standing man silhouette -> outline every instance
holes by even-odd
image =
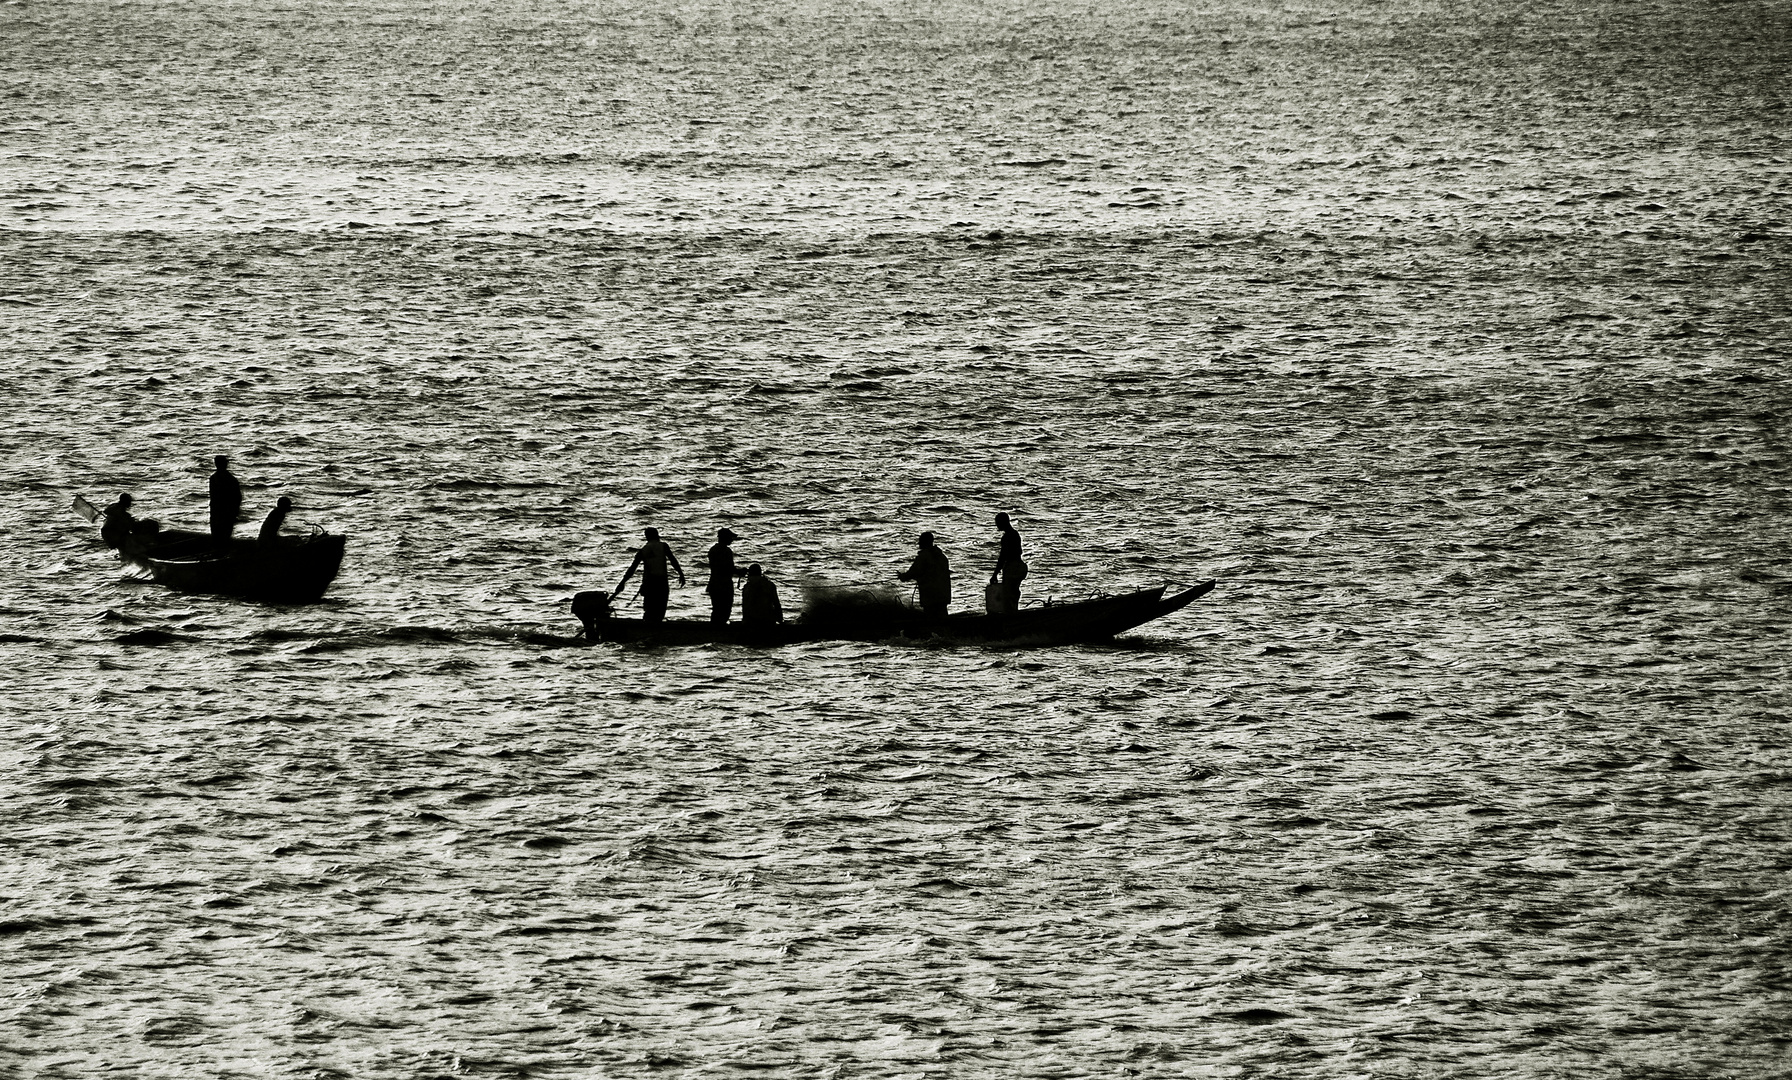
[[[734,578],[741,575],[737,570],[731,544],[739,537],[729,529],[724,527],[718,530],[716,543],[708,551],[710,577],[705,589],[712,603],[711,622],[715,624],[726,624],[733,608]]]
[[[643,605],[643,622],[649,624],[663,622],[669,597],[668,566],[678,574],[681,588],[685,586],[686,578],[681,566],[669,547],[661,541],[656,528],[648,528],[643,531],[645,541],[615,590],[615,595],[620,595],[627,581],[638,568],[643,570],[639,589]]]
[[[1022,543],[1020,533],[1012,526],[1008,513],[996,514],[995,523],[1001,534],[1000,549],[997,562],[990,579],[991,583],[1000,582],[1001,614],[1011,614],[1018,610],[1021,583],[1028,573],[1028,568],[1022,557]]]
[[[218,455],[213,458],[216,470],[209,479],[210,527],[214,547],[221,552],[228,552],[233,531],[241,510],[243,496],[239,481],[228,471],[228,456]]]

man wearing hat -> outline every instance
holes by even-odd
[[[715,624],[724,624],[728,622],[734,602],[734,578],[742,574],[736,569],[734,556],[730,544],[739,537],[725,526],[717,531],[717,543],[710,548],[708,554],[710,577],[705,589],[710,598],[712,606],[711,621]]]

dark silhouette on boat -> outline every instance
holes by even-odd
[[[280,536],[266,544],[255,538],[230,538],[227,551],[219,552],[212,532],[159,528],[155,521],[137,521],[135,528],[115,545],[123,562],[145,569],[154,581],[180,591],[234,596],[263,602],[287,604],[311,603],[320,600],[338,573],[344,554],[347,537],[320,532],[299,536]],[[76,495],[72,508],[90,522],[98,522],[101,513],[86,499]]]
[[[716,624],[706,620],[670,620],[649,624],[640,619],[619,618],[611,613],[609,593],[581,591],[572,600],[572,611],[582,621],[584,638],[596,642],[639,642],[667,645],[722,643],[769,646],[828,640],[883,640],[900,637],[954,641],[1057,645],[1103,641],[1181,609],[1212,590],[1217,582],[1210,580],[1165,597],[1165,586],[1080,601],[1043,603],[1002,615],[962,613],[931,620],[917,607],[869,593],[858,601],[806,606],[802,620],[770,625]]]

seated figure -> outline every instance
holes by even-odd
[[[100,533],[106,546],[113,549],[121,549],[136,529],[136,520],[130,511],[133,500],[129,493],[122,493],[115,502],[105,508]]]
[[[775,584],[763,574],[761,566],[755,562],[749,566],[742,588],[742,625],[763,627],[783,623],[783,613]]]

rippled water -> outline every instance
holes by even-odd
[[[1788,689],[1788,13],[1774,3],[777,5],[15,3],[0,6],[0,304],[5,558],[0,1073],[27,1077],[442,1076],[1780,1076],[1792,1034]],[[964,605],[995,556],[994,511],[1010,510],[1028,539],[1034,599],[1219,577],[1209,598],[1109,648],[1015,650],[848,643],[764,651],[580,646],[565,601],[615,581],[642,526],[657,525],[691,569],[719,525],[783,583],[887,581],[928,528],[955,561]],[[293,610],[176,595],[129,577],[66,506],[76,492],[197,525],[211,453],[233,453],[253,513],[291,493],[296,520],[351,534],[349,560],[327,603]],[[704,609],[697,587],[674,592],[674,615]]]

